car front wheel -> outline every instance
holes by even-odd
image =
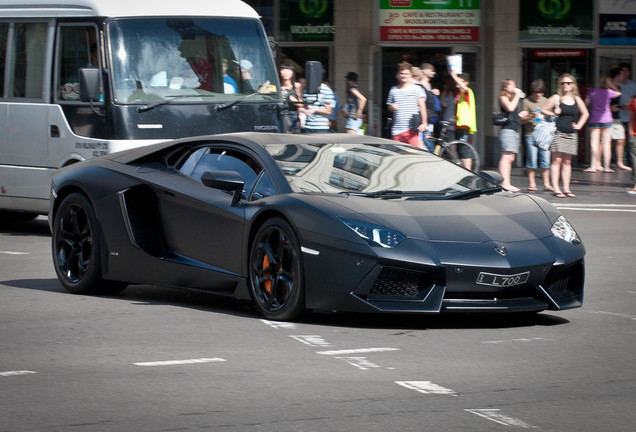
[[[101,276],[101,261],[100,242],[95,215],[90,202],[83,194],[74,193],[64,198],[55,215],[52,230],[52,252],[55,270],[59,279],[67,291],[76,294],[96,294],[115,293],[124,289],[126,285],[119,282],[104,281]]]
[[[259,310],[268,318],[278,320],[292,320],[301,316],[305,309],[304,294],[304,284],[302,258],[298,239],[289,223],[278,217],[266,221],[259,229],[252,244],[249,260],[249,279],[251,294]]]

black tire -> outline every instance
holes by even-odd
[[[463,157],[472,160],[470,169],[473,171],[478,172],[480,165],[480,159],[478,153],[472,145],[466,142],[459,140],[454,140],[441,149],[440,156],[456,164],[461,165]]]
[[[298,239],[289,223],[278,216],[265,222],[259,229],[252,244],[249,257],[249,283],[251,295],[259,310],[269,319],[290,321],[299,318],[305,310],[304,276],[301,252]]]
[[[106,281],[102,279],[101,270],[101,247],[97,223],[91,203],[84,195],[77,193],[72,193],[64,199],[57,210],[52,228],[52,252],[54,267],[59,280],[67,291],[76,294],[113,294],[121,291],[126,288],[126,284],[119,282]]]

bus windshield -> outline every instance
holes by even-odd
[[[155,18],[150,19],[117,19],[110,22],[108,27],[114,100],[120,104],[138,104],[172,101],[182,103],[207,101],[220,102],[234,101],[250,94],[250,101],[280,99],[275,69],[272,63],[270,49],[257,20],[200,18]]]

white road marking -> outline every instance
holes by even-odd
[[[300,335],[296,336],[288,336],[302,343],[312,347],[328,347],[332,345],[325,341],[321,336],[317,335]]]
[[[556,203],[552,203],[557,209],[562,210],[594,211],[617,212],[636,212],[636,205],[622,204],[571,204],[557,205]]]
[[[267,325],[275,329],[285,329],[294,330],[297,328],[296,324],[287,322],[275,322],[267,320],[262,319],[261,321]]]
[[[0,251],[0,254],[13,255],[27,255],[30,253],[15,251]]]
[[[395,381],[395,383],[408,389],[414,390],[424,394],[444,395],[457,396],[455,391],[436,384],[429,381]]]
[[[379,368],[380,366],[371,362],[365,357],[335,357],[335,358],[343,360],[352,365],[362,370],[367,370],[373,368]]]
[[[532,338],[520,338],[508,340],[501,340],[485,341],[481,343],[494,344],[509,343],[522,342],[543,341],[554,341],[555,339],[544,338],[540,337],[536,337]]]
[[[537,426],[533,426],[526,423],[521,420],[511,417],[500,413],[501,409],[465,409],[465,411],[470,412],[477,415],[502,425],[507,426],[512,426],[524,428],[538,428]]]
[[[143,362],[134,363],[134,365],[141,366],[169,366],[173,365],[194,364],[216,362],[223,362],[227,360],[219,358],[200,358],[198,359],[175,360],[165,361]]]
[[[317,354],[333,356],[345,355],[367,353],[376,352],[380,352],[397,351],[400,349],[396,348],[392,348],[387,347],[383,348],[373,348],[353,349],[343,350],[321,351],[317,352]]]
[[[594,314],[601,314],[613,316],[630,319],[632,320],[636,320],[636,316],[627,314],[612,312],[605,311],[587,310],[583,310],[586,312]]]
[[[16,376],[32,374],[36,374],[38,372],[33,371],[23,370],[13,370],[15,371],[10,371],[0,372],[0,376],[8,377],[9,376]]]

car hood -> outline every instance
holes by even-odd
[[[323,198],[359,214],[346,216],[374,222],[379,225],[394,229],[411,238],[439,242],[483,243],[488,241],[515,242],[534,240],[551,235],[552,222],[546,214],[546,209],[556,219],[559,213],[546,202],[539,202],[527,195],[504,192],[465,199],[428,200],[390,200],[355,196],[341,197],[327,196]]]

